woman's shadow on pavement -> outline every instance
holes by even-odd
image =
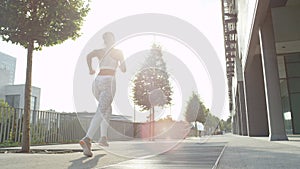
[[[99,154],[91,158],[87,157],[81,157],[81,158],[70,161],[71,162],[73,163],[67,168],[70,169],[90,169],[96,167],[99,161],[99,159],[106,155],[107,154]]]

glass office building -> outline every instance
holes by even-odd
[[[10,106],[17,108],[23,108],[24,106],[25,85],[24,84],[16,85],[14,84],[15,76],[16,62],[16,58],[0,52],[0,99],[2,99],[6,101]],[[40,101],[40,95],[41,89],[36,87],[32,86],[31,93],[31,110],[37,110],[39,109]]]
[[[6,54],[0,52],[0,67],[1,81],[7,81],[9,85],[10,84],[14,84],[15,75],[16,63],[16,58],[10,56]],[[8,80],[4,80],[5,77]]]
[[[232,118],[233,133],[248,136],[269,136],[270,141],[277,140],[287,140],[289,134],[300,134],[300,16],[300,0],[221,0],[222,4],[223,23],[224,33],[225,59],[226,59],[229,105]]]

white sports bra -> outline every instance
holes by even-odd
[[[118,65],[118,60],[117,60],[113,58],[108,54],[109,55],[105,55],[100,61],[99,65],[100,69],[109,69],[116,70],[116,69]]]

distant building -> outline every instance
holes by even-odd
[[[25,84],[15,85],[14,84],[15,76],[16,62],[16,58],[0,52],[0,99],[2,99],[6,101],[10,106],[17,108],[24,108]],[[40,95],[41,89],[37,87],[32,86],[31,101],[31,110],[38,110],[40,105]]]
[[[4,99],[5,98],[4,89],[3,89],[5,86],[10,84],[10,85],[14,84],[15,71],[16,63],[16,59],[10,56],[0,52],[0,98]]]
[[[6,85],[4,88],[5,94],[5,98],[4,100],[11,106],[17,108],[23,108],[24,106],[25,89],[25,85]],[[31,110],[39,110],[40,104],[40,88],[39,88],[32,86],[31,93]]]

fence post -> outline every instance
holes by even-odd
[[[4,113],[4,108],[2,107],[0,107],[0,115],[1,119],[0,120],[1,120],[0,124],[1,122],[0,129],[0,142],[3,142],[4,139],[2,137],[3,133],[4,121],[4,115],[3,111]]]

